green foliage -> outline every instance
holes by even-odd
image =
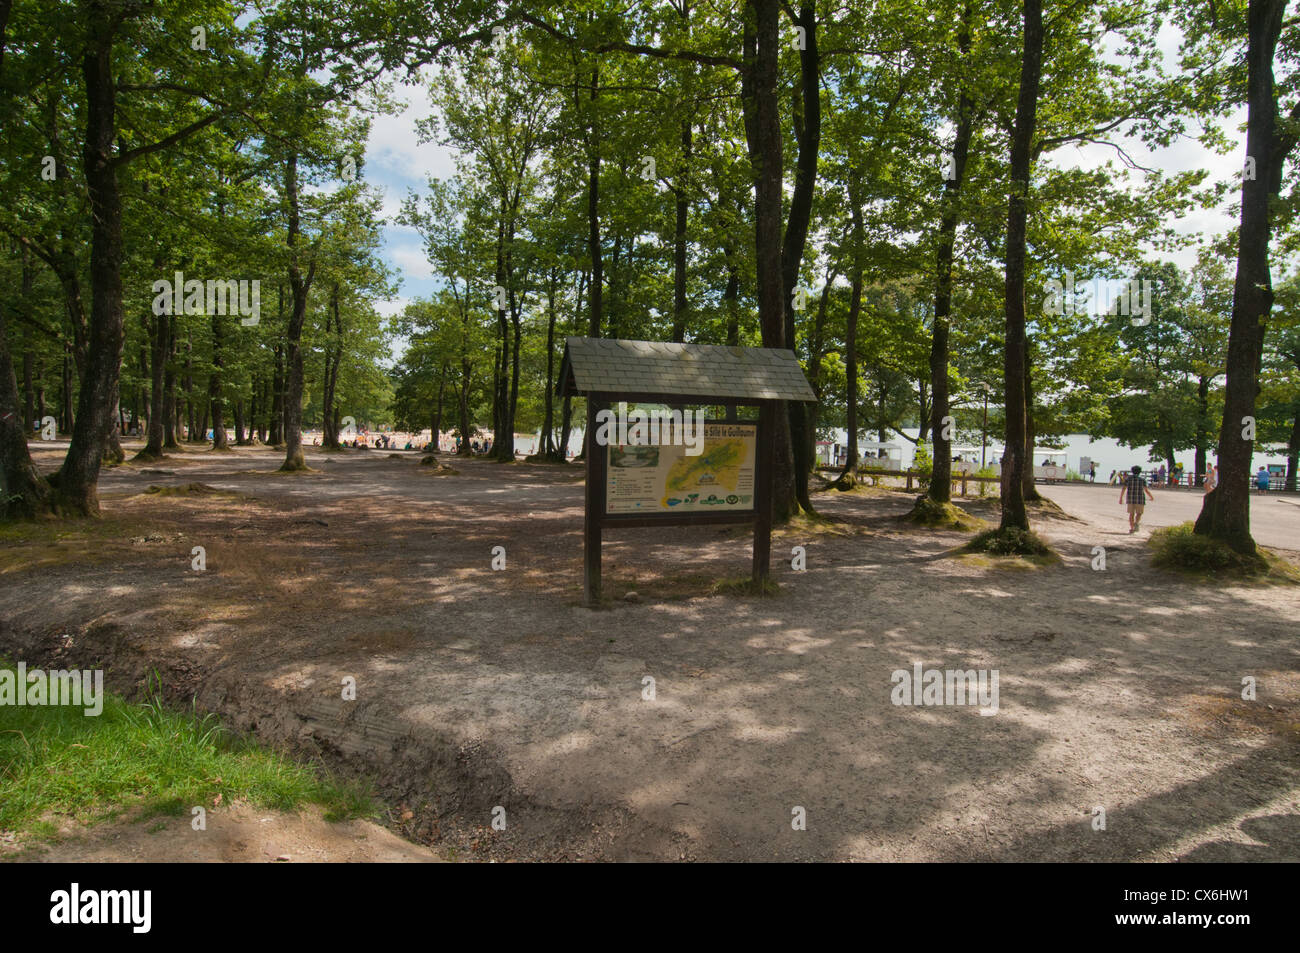
[[[920,443],[916,447],[912,467],[919,475],[919,482],[923,488],[929,483],[933,470],[933,461],[928,444]]]
[[[341,10],[319,0],[248,6],[213,0],[125,4],[112,52],[118,80],[118,148],[135,156],[120,167],[124,234],[121,399],[127,418],[143,419],[157,373],[184,424],[200,428],[214,409],[273,439],[294,339],[304,352],[303,423],[314,428],[350,415],[361,425],[485,432],[504,427],[558,439],[565,419],[553,389],[565,336],[590,334],[717,343],[758,344],[753,160],[743,93],[748,5],[541,3],[519,7],[361,0]],[[848,425],[848,366],[855,362],[858,431],[885,439],[917,424],[930,439],[930,371],[941,235],[954,235],[948,386],[959,439],[1004,429],[1001,392],[1008,127],[1018,95],[1022,16],[1017,6],[983,0],[941,14],[911,1],[810,6],[817,43],[821,123],[809,237],[791,267],[809,305],[788,315],[791,341],[818,394],[814,429]],[[1213,149],[1230,145],[1214,122],[1243,98],[1244,9],[1140,2],[1072,5],[1049,18],[1028,224],[1027,301],[1034,429],[1041,443],[1080,430],[1149,448],[1157,459],[1217,441],[1232,278],[1214,239],[1176,235],[1174,221],[1226,195],[1230,184],[1205,185],[1205,173],[1138,169],[1121,150],[1124,136],[1161,149],[1194,132]],[[13,291],[0,304],[22,394],[64,424],[78,405],[88,321],[90,219],[85,202],[85,88],[79,65],[92,26],[81,5],[14,0],[0,85],[0,236],[0,280]],[[423,84],[432,110],[415,135],[456,151],[456,170],[405,201],[397,223],[419,231],[440,286],[387,321],[379,304],[397,293],[381,258],[381,195],[364,181],[371,119],[394,110],[390,85],[403,71]],[[1259,440],[1300,456],[1300,348],[1296,348],[1297,281],[1280,282],[1260,379]],[[150,315],[151,283],[175,272],[262,280],[262,322],[250,328],[224,315],[177,315],[171,345],[156,361],[150,348],[163,326]],[[1041,291],[1069,273],[1077,282],[1154,280],[1154,320],[1145,327],[1083,307],[1052,313]],[[784,191],[791,194],[809,120],[798,49],[782,40],[776,78]],[[959,191],[941,175],[963,109],[971,122],[970,152]],[[1279,255],[1296,248],[1293,195],[1278,203]],[[1182,31],[1181,72],[1169,71],[1151,36]],[[1148,259],[1192,242],[1204,247],[1192,271]],[[848,354],[849,285],[862,286],[855,355]],[[207,24],[209,48],[200,57],[185,42],[194,23]],[[1081,142],[1104,152],[1085,168],[1072,155]],[[1289,63],[1300,33],[1289,20],[1281,46]],[[594,315],[594,250],[601,257],[600,315]],[[52,182],[38,174],[45,154],[58,159]],[[1295,76],[1284,72],[1278,84],[1293,99]],[[500,13],[501,42],[483,35]],[[780,7],[782,37],[796,10]]]

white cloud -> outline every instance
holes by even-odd
[[[435,275],[422,247],[403,244],[389,247],[388,256],[391,263],[400,269],[403,277],[415,281],[432,279]]]
[[[398,113],[373,117],[367,148],[367,156],[371,166],[369,175],[397,180],[420,188],[428,177],[447,178],[455,172],[454,151],[435,142],[420,144],[416,128],[416,121],[433,115],[433,108],[423,87],[400,85],[394,89],[393,98],[405,107]]]
[[[402,312],[412,299],[404,296],[400,296],[383,300],[377,300],[373,302],[376,312],[385,317],[391,317]]]

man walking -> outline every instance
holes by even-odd
[[[1137,532],[1139,528],[1146,501],[1149,497],[1153,501],[1154,497],[1141,474],[1141,469],[1139,465],[1134,465],[1131,469],[1131,473],[1125,478],[1119,502],[1123,504],[1127,502],[1128,514],[1130,526],[1129,534]]]

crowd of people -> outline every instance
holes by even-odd
[[[361,431],[349,437],[339,437],[340,446],[349,448],[387,450],[402,450],[426,452],[460,453],[465,441],[459,435],[441,434],[436,446],[432,439],[424,439],[422,435]],[[470,440],[470,452],[476,456],[491,453],[493,441],[489,438]],[[322,445],[322,435],[314,434],[311,445],[318,447]]]
[[[1162,463],[1159,467],[1146,473],[1143,480],[1153,485],[1174,487],[1185,485],[1190,486],[1194,485],[1191,475],[1185,474],[1183,466],[1180,462],[1171,470]],[[1261,465],[1251,479],[1251,483],[1256,493],[1268,493],[1272,488],[1274,478],[1267,465]],[[1206,493],[1213,490],[1218,483],[1218,467],[1210,464],[1200,484]],[[1116,485],[1124,483],[1128,476],[1117,470],[1111,470],[1109,484]],[[1133,472],[1141,472],[1140,466],[1134,466]],[[1095,479],[1095,463],[1092,471]]]

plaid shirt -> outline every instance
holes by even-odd
[[[1146,480],[1139,475],[1133,474],[1129,474],[1125,479],[1124,484],[1126,488],[1126,502],[1129,504],[1134,504],[1145,505],[1145,489],[1147,485]]]

